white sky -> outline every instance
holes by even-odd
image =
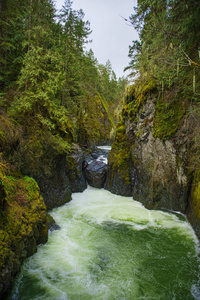
[[[127,66],[130,60],[128,59],[129,45],[133,44],[131,42],[139,37],[133,27],[127,25],[123,18],[118,15],[120,15],[128,19],[131,14],[134,13],[133,7],[137,5],[137,0],[74,0],[72,8],[76,10],[83,9],[85,16],[85,21],[89,19],[92,32],[92,34],[88,37],[94,41],[87,45],[87,49],[92,48],[94,54],[100,64],[105,64],[109,58],[113,69],[118,77],[126,76],[128,75],[128,71],[124,73],[123,69]],[[64,4],[64,0],[56,0],[56,6],[59,10]]]

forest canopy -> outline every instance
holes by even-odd
[[[156,83],[164,88],[170,88],[175,84],[187,82],[187,86],[191,92],[199,92],[200,44],[200,25],[199,21],[200,9],[199,1],[195,0],[138,0],[138,5],[134,8],[134,12],[129,19],[130,23],[138,32],[141,41],[135,40],[129,49],[130,65],[126,68],[131,70],[132,75],[139,75],[140,79],[147,80],[154,79]]]
[[[114,112],[114,108],[120,100],[127,82],[126,78],[117,78],[109,60],[105,65],[99,64],[92,50],[86,51],[85,45],[90,42],[89,38],[91,31],[90,22],[86,20],[82,9],[78,10],[73,10],[73,1],[65,0],[61,11],[56,11],[54,1],[50,0],[0,0],[0,7],[0,104],[6,111],[9,117],[13,118],[17,123],[26,127],[30,118],[34,118],[42,129],[51,132],[54,136],[58,135],[66,138],[72,135],[74,140],[78,140],[78,127],[86,112],[92,110],[90,106],[98,98],[106,111],[108,107],[113,107],[112,112]]]

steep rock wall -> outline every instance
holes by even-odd
[[[85,190],[87,186],[85,178],[83,174],[84,155],[80,147],[76,144],[72,145],[70,153],[66,154],[62,154],[48,153],[50,155],[49,172],[47,173],[41,171],[40,173],[34,171],[29,169],[28,165],[25,166],[24,172],[34,178],[37,182],[39,186],[46,205],[48,210],[53,208],[58,207],[71,200],[71,194],[74,192],[81,192]]]
[[[199,237],[200,204],[199,181],[198,169],[197,167],[198,161],[195,157],[195,150],[193,144],[194,132],[198,133],[199,122],[194,122],[194,118],[186,113],[186,104],[179,97],[172,99],[168,103],[161,99],[157,91],[153,87],[137,94],[134,87],[126,100],[125,106],[122,111],[122,117],[117,127],[115,140],[108,158],[108,172],[107,176],[106,189],[118,194],[125,195],[132,195],[134,199],[143,203],[147,208],[154,209],[165,209],[176,210],[186,213]]]
[[[38,184],[48,210],[59,206],[71,200],[71,192],[82,192],[86,187],[86,182],[83,175],[82,166],[84,159],[83,153],[78,145],[72,144],[72,137],[65,134],[63,141],[60,137],[56,136],[56,138],[48,131],[32,119],[26,126],[16,125],[13,120],[5,114],[0,115],[0,152],[5,160],[10,163],[23,174],[34,178]]]
[[[63,142],[59,137],[60,143],[56,140],[47,132],[41,128],[36,126],[33,121],[27,128],[23,128],[19,125],[14,124],[13,120],[4,113],[0,117],[0,299],[10,289],[24,259],[34,254],[37,250],[37,245],[46,242],[48,238],[48,231],[49,227],[53,221],[47,214],[47,210],[61,205],[71,200],[71,192],[79,192],[84,190],[87,186],[82,170],[84,160],[84,156],[79,146],[71,144],[69,149],[69,143],[63,139]],[[29,130],[30,135],[26,135]],[[55,224],[53,228],[57,228]]]

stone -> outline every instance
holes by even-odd
[[[45,174],[41,173],[41,175],[30,174],[37,182],[40,188],[41,194],[44,199],[45,203],[47,207],[47,210],[50,210],[56,207],[58,207],[62,205],[71,200],[71,195],[72,191],[71,190],[70,181],[67,175],[69,171],[67,167],[66,156],[65,154],[55,157],[54,158],[54,162],[52,166],[50,174]]]
[[[80,192],[84,191],[87,187],[86,181],[83,172],[83,166],[85,162],[84,155],[81,149],[78,145],[74,144],[71,149],[71,152],[68,154],[62,154],[58,155],[52,152],[51,165],[49,162],[49,173],[44,174],[42,170],[40,174],[34,172],[30,172],[29,176],[33,177],[37,182],[40,188],[41,194],[44,199],[46,205],[48,210],[58,207],[70,201],[71,199],[71,194],[74,192]],[[27,168],[28,171],[28,165]]]
[[[48,220],[45,205],[43,199],[40,195],[37,183],[32,178],[25,176],[24,178],[22,175],[17,177],[8,176],[0,172],[0,178],[4,178],[5,181],[4,186],[5,196],[4,206],[0,208],[3,210],[3,218],[0,218],[0,298],[5,299],[7,293],[9,293],[13,286],[15,277],[20,270],[20,267],[23,261],[28,257],[34,254],[37,250],[37,244],[46,243],[48,239]],[[8,188],[11,192],[8,193]],[[12,206],[10,204],[12,200]],[[28,203],[31,205],[26,205]]]
[[[85,177],[89,185],[96,188],[103,188],[105,184],[106,178],[107,165],[104,163],[103,162],[94,160],[89,164],[87,166],[84,171],[85,175]]]
[[[83,170],[85,166],[85,160],[84,155],[81,149],[78,145],[74,144],[72,147],[72,151],[70,154],[67,158],[67,175],[69,179],[69,182],[72,193],[75,192],[83,192],[87,187],[86,180],[83,173]]]

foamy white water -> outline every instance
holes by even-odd
[[[132,200],[132,198],[114,195],[105,190],[88,187],[83,193],[74,193],[71,202],[52,211],[51,214],[61,229],[51,233],[47,244],[39,247],[38,252],[24,263],[20,274],[17,280],[10,299],[30,300],[48,299],[79,300],[146,299],[170,299],[200,299],[199,280],[199,244],[192,228],[182,215],[169,213],[161,211],[152,211],[145,209],[141,203]]]
[[[97,146],[98,149],[106,150],[110,151],[111,150],[111,146]]]

